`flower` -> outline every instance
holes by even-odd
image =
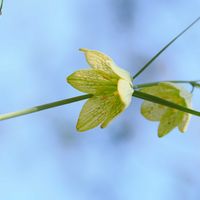
[[[170,131],[176,127],[178,127],[179,131],[181,132],[185,132],[187,128],[188,124],[190,120],[190,114],[181,111],[168,107],[158,104],[147,101],[144,101],[144,102],[141,107],[141,112],[144,117],[149,120],[154,121],[160,121],[160,123],[158,129],[158,136],[161,137],[165,135],[170,132]],[[176,84],[171,83],[167,82],[164,82],[157,85],[141,89],[141,91],[150,94],[167,100],[188,108],[191,108],[191,102],[192,94],[185,90],[184,88],[180,87]]]
[[[84,105],[80,113],[78,121],[76,126],[78,131],[85,131],[96,127],[101,124],[101,128],[106,127],[111,121],[128,107],[131,101],[133,91],[132,78],[128,72],[118,67],[111,58],[104,54],[98,51],[85,49],[81,48],[80,51],[84,52],[86,59],[88,63],[91,67],[91,69],[85,69],[79,70],[68,76],[67,81],[75,88],[82,92],[94,95],[84,104]]]

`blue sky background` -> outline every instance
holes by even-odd
[[[176,130],[160,140],[157,136],[157,122],[153,123],[146,120],[140,115],[141,100],[134,98],[131,105],[127,110],[105,129],[97,128],[82,134],[77,133],[75,127],[80,110],[84,102],[75,103],[26,116],[0,122],[0,199],[7,200],[36,200],[103,200],[131,200],[135,199],[150,200],[193,200],[200,199],[200,118],[192,117],[187,133],[181,134]],[[182,1],[162,0],[103,0],[99,1],[91,0],[59,0],[55,1],[49,0],[9,1],[5,0],[3,14],[0,18],[0,80],[1,102],[0,107],[1,113],[12,111],[82,94],[66,83],[66,77],[76,70],[88,66],[82,53],[77,50],[81,47],[100,50],[111,56],[117,64],[134,74],[164,45],[197,17],[199,16],[200,0]],[[162,54],[134,83],[140,83],[163,80],[176,79],[196,80],[200,78],[200,22]],[[193,106],[200,111],[200,89],[194,91]]]

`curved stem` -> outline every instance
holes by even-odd
[[[0,121],[16,117],[29,114],[36,112],[37,112],[51,108],[60,106],[71,103],[79,101],[90,98],[91,97],[93,96],[90,94],[86,94],[88,95],[83,95],[71,98],[58,101],[46,104],[41,105],[26,109],[18,111],[5,114],[0,115]]]

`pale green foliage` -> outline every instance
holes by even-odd
[[[144,102],[141,107],[141,112],[144,117],[149,120],[154,121],[160,121],[160,123],[158,129],[158,136],[161,137],[165,135],[170,132],[170,131],[176,127],[178,127],[181,132],[185,132],[190,119],[190,114],[171,108],[158,104],[147,101],[144,101]],[[164,83],[160,83],[157,85],[141,89],[141,91],[150,94],[164,99],[175,103],[188,108],[191,108],[191,97],[192,97],[191,93],[187,92],[184,88],[180,87],[176,84],[166,82]]]
[[[111,58],[104,54],[98,51],[91,50],[85,49],[79,49],[85,53],[86,59],[92,69],[85,69],[77,71],[70,75],[67,80],[71,85],[82,92],[88,93],[93,95],[85,104],[81,110],[77,124],[77,131],[85,131],[93,128],[101,124],[102,128],[106,127],[110,121],[114,120],[113,119],[127,108],[131,101],[133,91],[132,84],[132,78],[128,72],[120,68],[115,64]]]

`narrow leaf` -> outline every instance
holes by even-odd
[[[3,1],[4,0],[0,0],[0,16],[2,13]]]
[[[133,79],[134,79],[144,71],[157,57],[162,53],[172,44],[181,36],[188,30],[197,22],[199,21],[200,17],[199,17],[195,20],[187,27],[182,31],[175,37],[166,45],[157,53],[138,71],[133,77]]]
[[[193,115],[200,116],[200,112],[196,111],[197,110],[190,109],[186,107],[179,105],[170,101],[168,101],[164,99],[142,92],[138,91],[134,90],[136,91],[134,91],[132,96],[152,102],[166,106],[179,110],[184,112],[189,113]]]

